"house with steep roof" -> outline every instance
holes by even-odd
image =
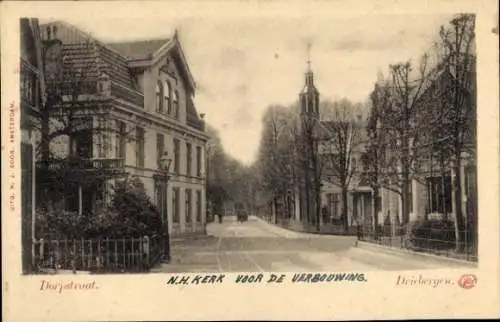
[[[74,104],[74,115],[80,115],[74,125],[81,127],[76,135],[70,135],[51,142],[49,168],[67,164],[71,156],[77,156],[80,162],[72,167],[84,168],[86,187],[73,175],[74,184],[67,184],[64,208],[81,213],[97,211],[100,206],[109,202],[114,187],[125,178],[132,177],[140,179],[150,197],[157,205],[168,225],[171,235],[203,233],[206,220],[206,178],[205,155],[207,137],[203,116],[197,112],[194,102],[196,84],[188,66],[177,32],[169,39],[142,40],[119,43],[105,43],[68,23],[59,21],[45,24],[40,27],[45,50],[46,77],[48,90],[62,90],[62,104]],[[167,183],[165,182],[164,159],[171,160]],[[95,180],[87,180],[96,173]]]

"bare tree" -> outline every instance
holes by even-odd
[[[378,238],[378,221],[379,223],[378,213],[381,206],[379,203],[380,199],[380,188],[384,186],[383,180],[384,176],[381,172],[385,167],[385,156],[387,148],[387,141],[385,129],[383,125],[385,118],[384,113],[391,109],[392,104],[389,86],[380,78],[370,95],[371,110],[367,121],[366,128],[367,140],[364,153],[362,155],[361,160],[363,169],[361,175],[363,180],[372,188],[373,192],[374,205],[372,214],[374,223],[373,232],[375,240]]]
[[[277,222],[278,217],[289,216],[290,211],[289,203],[290,191],[293,190],[294,183],[295,135],[295,119],[290,109],[282,106],[270,106],[265,114],[263,118],[263,134],[261,140],[258,159],[262,187],[270,196],[270,200],[272,207],[272,213]],[[282,209],[281,204],[286,207],[285,211]]]
[[[40,135],[36,151],[38,160],[38,175],[41,198],[37,198],[42,202],[41,206],[51,208],[53,203],[62,195],[67,193],[65,186],[70,178],[81,183],[95,179],[97,176],[81,175],[77,176],[75,169],[88,167],[88,159],[94,157],[88,147],[92,147],[96,143],[98,147],[100,157],[106,157],[110,149],[110,136],[117,130],[109,118],[111,81],[105,74],[100,73],[101,62],[98,55],[99,45],[89,40],[84,42],[71,44],[63,44],[58,39],[44,41],[43,55],[45,82],[46,83],[45,104],[41,107],[35,123],[35,127]],[[90,141],[86,149],[77,149],[75,142],[84,139]],[[120,134],[126,136],[129,140],[133,139],[133,132],[125,132]],[[53,178],[63,178],[63,180],[53,180]]]
[[[411,180],[419,178],[421,164],[420,159],[422,157],[420,144],[422,135],[428,129],[435,125],[434,121],[429,119],[429,115],[421,103],[423,95],[436,71],[428,65],[428,56],[424,55],[421,60],[416,74],[411,62],[401,63],[390,66],[390,90],[391,104],[384,114],[385,119],[382,123],[387,136],[386,141],[388,148],[385,155],[385,168],[382,172],[384,187],[399,194],[402,205],[402,220],[405,225],[409,222],[411,199]]]
[[[348,190],[353,176],[356,172],[356,165],[352,163],[354,153],[359,149],[362,125],[361,120],[357,119],[359,108],[349,101],[345,99],[331,104],[326,110],[331,121],[321,123],[327,132],[322,141],[321,153],[323,158],[322,177],[341,187],[342,201],[342,217],[345,231],[349,229],[348,217]]]
[[[474,161],[476,152],[476,79],[475,66],[476,62],[475,45],[475,14],[460,14],[453,18],[447,27],[442,27],[440,31],[440,47],[442,55],[442,75],[439,80],[441,89],[438,93],[438,103],[443,111],[442,118],[442,126],[439,134],[442,148],[448,151],[449,161],[453,170],[452,183],[452,189],[454,197],[456,247],[458,251],[462,251],[465,226],[463,213],[467,211],[463,205],[462,192],[462,169],[464,156]]]

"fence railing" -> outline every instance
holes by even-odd
[[[92,169],[95,170],[116,169],[120,169],[124,167],[124,160],[121,158],[89,158],[69,157],[67,158],[55,159],[51,159],[46,162],[46,167],[50,170],[54,170],[52,171],[67,169],[84,170],[88,170]],[[37,164],[42,165],[42,160]]]
[[[115,82],[111,82],[111,95],[118,98],[123,99],[140,107],[144,107],[144,96],[141,92],[135,91],[127,87]]]
[[[421,227],[417,229],[406,229],[402,226],[391,227],[379,226],[376,232],[372,226],[360,226],[358,230],[358,239],[362,241],[390,247],[399,248],[413,251],[433,254],[448,257],[470,261],[478,261],[477,235],[471,230],[464,230],[459,232],[459,239],[456,238],[457,234],[454,228],[430,227]]]
[[[118,239],[93,239],[49,240],[41,239],[34,242],[34,262],[35,270],[40,272],[49,271],[68,270],[75,271],[86,271],[95,273],[104,272],[136,272],[147,271],[159,261],[163,253],[163,238],[160,236],[145,236],[140,238]]]
[[[296,232],[315,233],[329,235],[348,235],[352,236],[356,235],[356,227],[351,225],[346,229],[343,224],[333,223],[321,223],[318,231],[318,225],[314,223],[307,223],[296,221],[289,219],[279,218],[274,221],[270,218],[266,218],[269,222],[275,224],[280,227],[291,230],[298,231]]]

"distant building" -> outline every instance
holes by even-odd
[[[21,18],[20,23],[20,99],[21,121],[20,125],[21,129],[21,165],[22,173],[21,178],[22,200],[22,232],[23,264],[23,272],[27,273],[31,267],[32,261],[32,240],[36,237],[34,236],[35,200],[35,141],[36,123],[37,117],[43,104],[44,82],[42,58],[42,45],[40,37],[38,19]]]
[[[295,194],[295,221],[302,221],[309,220],[309,224],[314,222],[317,226],[341,220],[342,204],[341,186],[336,182],[331,170],[327,166],[328,157],[336,151],[326,151],[327,141],[336,134],[334,121],[321,121],[320,114],[320,95],[314,83],[314,72],[309,68],[305,75],[305,85],[299,96],[300,111],[299,124],[299,131],[303,146],[298,150],[299,156],[298,190]],[[352,126],[356,127],[360,137],[351,143],[355,144],[351,149],[351,159],[349,165],[354,173],[348,188],[348,219],[349,225],[356,225],[357,221],[371,213],[371,189],[359,180],[359,173],[354,170],[359,168],[359,161],[364,148],[362,141],[364,134],[364,119],[360,116],[352,121]]]
[[[204,120],[198,114],[193,101],[196,86],[185,57],[177,32],[169,39],[145,40],[122,43],[104,43],[73,26],[64,22],[54,22],[41,26],[41,34],[44,41],[47,85],[49,89],[62,90],[65,104],[74,99],[71,87],[75,77],[80,77],[78,90],[82,91],[76,99],[82,106],[82,120],[78,124],[81,128],[77,136],[63,137],[51,143],[51,163],[67,163],[72,156],[82,160],[77,166],[86,168],[86,186],[77,180],[67,188],[63,203],[66,209],[82,213],[96,211],[110,200],[113,188],[125,178],[133,176],[141,180],[148,194],[157,205],[164,218],[168,217],[168,225],[171,235],[203,232],[206,221],[206,179],[205,153],[207,138]],[[161,159],[166,156],[172,161],[169,171],[170,179],[167,186],[162,178]],[[87,180],[97,171],[101,175],[94,180]]]
[[[323,156],[336,151],[325,151],[325,142],[337,133],[334,121],[320,121],[319,100],[319,93],[314,84],[314,74],[310,69],[306,73],[305,88],[300,94],[301,122],[301,135],[308,134],[303,125],[308,123],[314,138],[312,151],[299,150],[299,157],[308,161],[308,170],[299,175],[299,185],[295,200],[295,221],[317,217],[317,200],[320,201],[320,224],[340,220],[342,212],[342,189],[324,163]],[[409,208],[411,221],[430,218],[453,219],[457,211],[455,203],[456,195],[452,188],[452,184],[457,177],[448,161],[440,164],[439,156],[445,143],[442,138],[422,133],[422,145],[428,146],[428,150],[420,150],[422,166],[419,173],[411,172]],[[403,222],[401,196],[387,186],[380,187],[379,200],[375,203],[372,186],[363,179],[362,158],[367,140],[366,121],[362,114],[352,120],[352,126],[357,128],[359,136],[352,147],[349,166],[353,173],[348,189],[348,198],[347,209],[349,226],[362,225],[366,227],[389,225],[393,231]],[[455,183],[460,186],[461,196],[461,212],[464,217],[467,229],[477,229],[477,168],[475,156],[476,152],[476,126],[474,113],[469,113],[464,136],[464,151],[461,157],[461,182]],[[441,107],[436,105],[435,97],[441,97],[434,91],[443,90],[455,83],[453,71],[443,69],[427,86],[423,95],[422,103],[425,109],[436,113]],[[476,100],[475,81],[471,80],[472,88],[467,90],[465,108],[475,109]],[[313,178],[315,166],[321,166],[320,178],[321,188],[316,191]],[[320,156],[315,165],[310,161],[316,155]],[[475,66],[471,66],[471,77],[475,78]],[[378,214],[378,223],[374,221],[375,210]],[[373,209],[377,203],[379,208]]]

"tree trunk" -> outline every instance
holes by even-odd
[[[373,203],[373,210],[372,208],[373,214],[373,222],[374,220],[373,227],[373,236],[375,240],[378,240],[378,235],[379,237],[378,230],[379,226],[378,223],[379,219],[378,219],[379,199],[379,189],[377,186],[373,187],[373,195],[372,197],[374,202]]]
[[[317,187],[315,195],[316,199],[315,206],[316,206],[315,208],[317,220],[317,229],[318,233],[320,231],[321,217],[321,202],[320,185],[318,182],[316,186]]]
[[[347,233],[349,228],[348,215],[348,194],[347,187],[343,186],[342,189],[342,215],[344,227],[345,232]]]
[[[409,223],[409,216],[410,211],[409,202],[409,198],[411,198],[410,193],[410,189],[409,177],[408,173],[404,173],[404,177],[402,185],[402,193],[401,197],[402,203],[402,224],[405,225]]]
[[[452,181],[453,189],[455,196],[455,227],[456,245],[456,249],[455,247],[456,252],[462,252],[464,248],[463,242],[464,226],[464,219],[462,215],[462,197],[461,174],[461,162],[459,157],[453,167],[455,174],[455,180]]]

